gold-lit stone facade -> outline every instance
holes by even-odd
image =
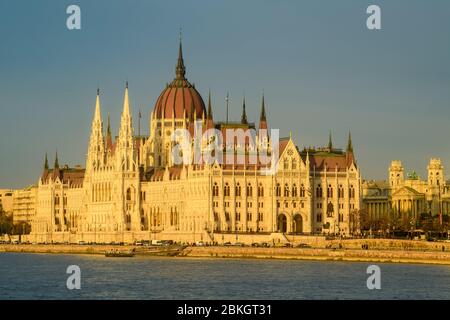
[[[180,44],[175,78],[163,91],[157,100],[149,120],[150,136],[135,135],[127,84],[125,89],[123,106],[118,137],[113,139],[108,119],[106,131],[103,125],[99,91],[97,93],[85,169],[60,166],[57,157],[53,168],[49,168],[47,158],[36,192],[36,214],[32,222],[31,240],[39,242],[61,241],[124,242],[148,239],[171,239],[177,241],[220,241],[231,235],[244,239],[247,234],[268,240],[285,238],[285,234],[315,234],[330,233],[349,235],[358,232],[357,217],[362,204],[361,175],[356,163],[350,135],[345,151],[333,147],[331,140],[325,148],[298,149],[291,137],[276,139],[269,135],[265,103],[263,98],[258,126],[247,121],[246,108],[244,99],[241,122],[214,122],[211,95],[206,108],[201,96],[185,76],[185,68]],[[174,142],[171,138],[177,129],[183,129],[193,135],[196,123],[200,124],[201,130],[214,129],[221,133],[227,130],[245,132],[252,130],[256,132],[254,147],[245,139],[232,144],[231,157],[244,154],[244,163],[225,163],[203,161],[199,163],[175,163],[172,156]],[[278,165],[273,174],[267,174],[259,162],[253,163],[248,160],[251,154],[275,154],[275,147],[278,152],[275,161]],[[206,136],[199,142],[202,152],[208,148],[212,136]],[[196,144],[183,137],[178,143]]]
[[[427,167],[427,179],[423,180],[414,172],[408,173],[405,178],[405,171],[401,161],[397,160],[393,160],[389,168],[387,181],[365,181],[362,188],[364,208],[367,212],[371,219],[376,220],[385,218],[391,220],[395,217],[409,221],[413,224],[420,219],[420,214],[426,214],[432,216],[445,216],[450,214],[450,186],[445,179],[444,168],[440,159],[431,158]]]

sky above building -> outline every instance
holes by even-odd
[[[125,83],[129,82],[130,101],[136,131],[138,109],[142,112],[141,133],[148,134],[150,113],[159,94],[174,77],[180,26],[182,30],[184,56],[188,78],[205,98],[211,89],[215,121],[225,118],[225,95],[230,92],[230,118],[239,120],[244,93],[249,121],[258,121],[263,89],[265,94],[269,127],[280,129],[282,137],[291,133],[298,147],[327,145],[330,129],[335,146],[345,148],[350,129],[357,158],[364,179],[385,179],[391,159],[401,159],[407,171],[416,170],[423,178],[430,157],[440,157],[450,175],[450,2],[445,0],[426,1],[422,0],[372,1],[356,0],[334,1],[263,1],[259,0],[203,1],[125,1],[103,0],[90,1],[6,0],[0,2],[0,187],[18,188],[37,182],[47,151],[51,166],[57,149],[60,164],[84,165],[97,88],[100,87],[104,125],[109,111],[113,133],[117,134]],[[380,5],[382,30],[372,31],[366,28],[366,8],[372,4]],[[81,7],[81,30],[68,30],[66,9],[71,3]]]

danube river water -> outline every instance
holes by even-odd
[[[402,264],[378,264],[381,269],[381,290],[368,290],[366,285],[367,275],[366,270],[371,263],[264,260],[165,258],[136,257],[130,258],[106,258],[102,256],[10,253],[0,253],[0,299],[450,299],[450,266]],[[66,270],[69,265],[78,265],[81,270],[81,290],[68,290],[66,285],[67,277]]]

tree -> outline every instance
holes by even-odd
[[[0,203],[0,235],[6,234],[10,234],[12,230],[13,226],[13,222],[12,215],[8,215],[3,209],[2,205]]]
[[[360,234],[360,233],[368,223],[368,213],[366,210],[362,209],[355,209],[350,212],[349,217],[349,225],[350,233],[354,235],[356,234]]]
[[[11,233],[14,235],[18,235],[29,234],[31,231],[31,226],[29,223],[25,222],[20,222],[13,225]]]

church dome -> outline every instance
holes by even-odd
[[[161,93],[156,102],[153,115],[157,119],[166,119],[181,118],[194,116],[194,112],[197,119],[202,118],[202,114],[206,114],[204,101],[199,93],[195,88],[185,77],[185,68],[182,53],[182,46],[180,41],[178,60],[176,68],[176,77]]]

